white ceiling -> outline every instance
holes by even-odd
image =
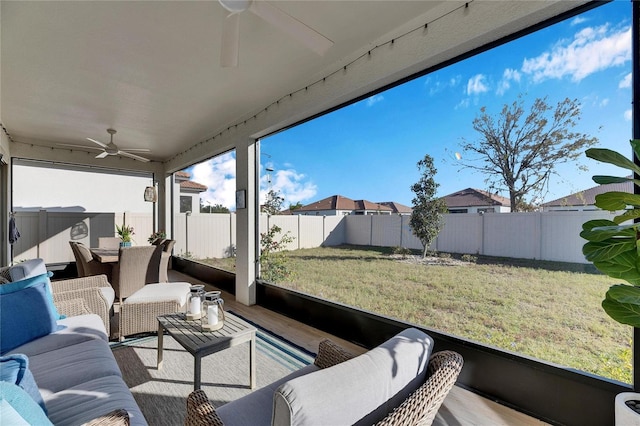
[[[59,143],[92,145],[86,137],[108,142],[107,127],[118,130],[114,140],[122,148],[150,148],[150,158],[165,161],[234,124],[240,123],[289,93],[299,90],[336,70],[368,50],[457,8],[465,2],[441,1],[330,1],[305,0],[271,2],[335,42],[322,58],[285,33],[246,11],[240,18],[240,65],[236,68],[221,68],[219,64],[221,25],[227,12],[215,1],[1,1],[1,71],[0,116],[13,141],[54,147]],[[450,44],[433,51],[408,52],[387,77],[394,78],[418,71],[408,65],[420,66],[444,60],[575,7],[584,2],[502,1],[474,0],[468,19],[451,20],[437,39]],[[377,75],[371,78],[384,85],[384,76]],[[340,101],[350,94],[342,92]]]

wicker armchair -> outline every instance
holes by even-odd
[[[146,284],[159,282],[159,275],[162,246],[143,246],[120,248],[118,262],[113,269],[113,277],[112,284],[118,298],[121,302],[138,290],[144,287]]]
[[[440,407],[448,393],[453,386],[463,366],[462,356],[452,351],[441,351],[433,354],[429,360],[427,380],[398,407],[376,425],[385,426],[431,425]],[[201,390],[195,390],[187,397],[187,413],[184,425],[191,426],[223,426],[223,422],[217,414],[215,408],[208,399],[205,392]],[[327,368],[352,358],[355,356],[329,340],[323,340],[319,346],[318,355],[313,363],[320,368]]]
[[[88,313],[93,313],[100,316],[108,333],[110,329],[110,320],[113,302],[100,288],[111,288],[106,275],[98,275],[74,279],[52,281],[51,286],[54,302],[58,311],[62,314],[69,316],[75,316]]]

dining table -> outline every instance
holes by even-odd
[[[93,258],[97,261],[101,263],[117,263],[118,259],[119,249],[95,248],[89,248]]]

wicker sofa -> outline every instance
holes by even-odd
[[[198,390],[191,393],[187,400],[187,414],[185,424],[189,426],[218,425],[292,425],[296,424],[417,425],[428,425],[432,423],[439,408],[458,377],[463,365],[462,357],[453,351],[442,351],[431,354],[433,342],[429,336],[417,329],[409,328],[368,352],[356,357],[329,340],[321,341],[314,363],[250,394],[216,408],[208,399],[204,391]]]
[[[109,346],[107,329],[110,307],[99,287],[106,282],[106,277],[91,277],[50,282],[42,259],[33,259],[1,271],[2,281],[0,288],[0,326],[3,332],[0,338],[0,371],[2,375],[2,399],[8,402],[0,412],[0,424],[16,424],[20,419],[29,424],[88,425],[147,425],[146,421],[125,382]],[[12,368],[18,372],[14,375],[9,374]],[[22,362],[17,371],[16,362]]]

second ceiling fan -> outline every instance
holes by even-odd
[[[81,145],[63,144],[59,144],[57,145],[80,148],[96,149],[103,150],[94,158],[104,158],[110,155],[124,156],[142,162],[149,162],[149,159],[132,153],[133,152],[149,152],[149,149],[120,149],[113,141],[113,135],[118,132],[114,129],[110,128],[106,131],[110,134],[110,142],[106,144],[91,138],[85,138],[88,140],[98,145],[101,148]]]
[[[332,46],[333,42],[312,28],[273,5],[263,0],[217,0],[229,13],[224,21],[221,45],[221,67],[237,67],[239,52],[239,14],[247,10],[288,34],[321,56]]]

